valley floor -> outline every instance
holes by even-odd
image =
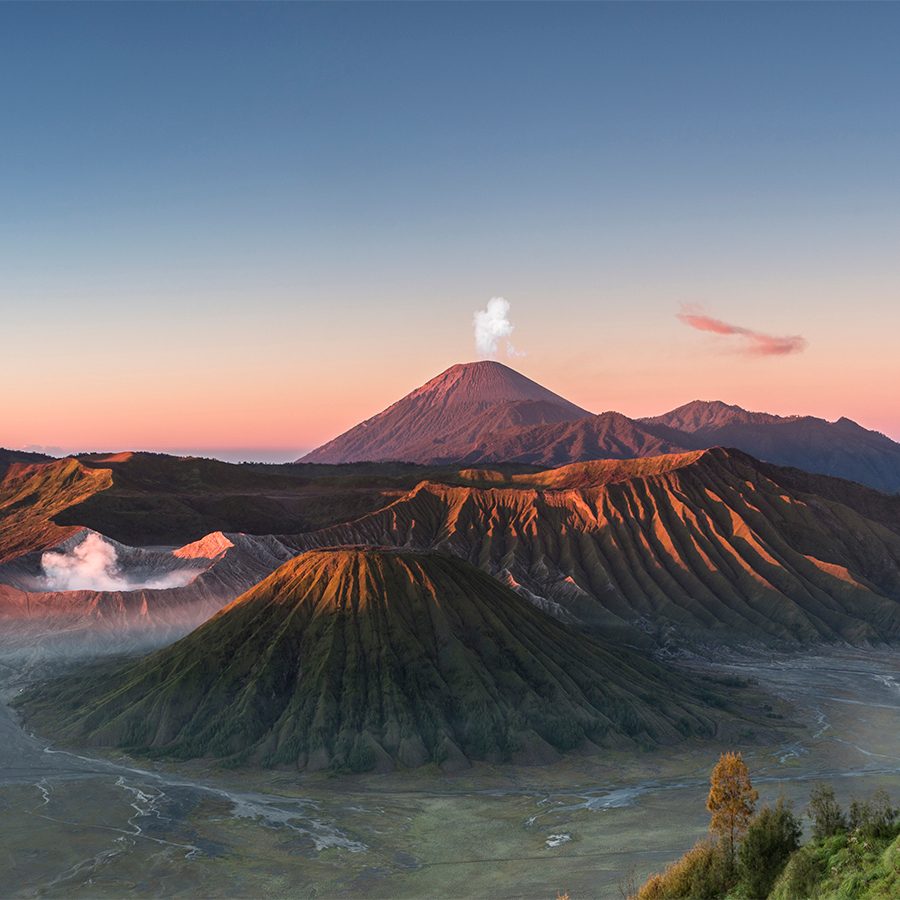
[[[24,732],[4,702],[0,709],[0,896],[180,896],[554,897],[565,890],[574,898],[616,898],[630,873],[637,882],[687,849],[705,831],[707,778],[721,747],[693,744],[673,751],[574,759],[544,768],[479,767],[451,777],[431,772],[345,778],[297,777],[282,772],[254,773],[213,771],[199,766],[163,766],[63,752]],[[803,655],[742,659],[717,670],[757,679],[761,687],[792,706],[782,741],[742,748],[763,803],[783,794],[803,809],[813,780],[831,781],[841,802],[883,786],[900,798],[900,649],[863,651],[843,648]],[[23,682],[21,663],[0,663],[0,680],[7,701]]]

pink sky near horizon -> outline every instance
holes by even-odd
[[[121,327],[79,321],[67,335],[72,341],[46,357],[38,368],[19,359],[21,375],[5,393],[0,446],[61,448],[65,451],[147,449],[235,456],[229,448],[256,448],[248,457],[290,460],[376,413],[454,363],[472,360],[471,314],[487,295],[409,315],[373,314],[377,306],[355,310],[356,326],[337,337],[309,315],[305,337],[292,328],[269,329],[263,317],[224,314],[215,322],[186,321],[175,336],[151,321],[144,321],[139,344],[129,340]],[[634,417],[658,414],[694,399],[717,400],[779,414],[809,414],[832,420],[843,416],[900,439],[900,414],[891,328],[877,332],[863,314],[845,322],[807,321],[785,309],[749,313],[706,304],[707,312],[744,327],[782,336],[801,332],[809,345],[801,352],[763,358],[749,357],[722,335],[701,333],[678,321],[679,305],[660,301],[627,307],[611,318],[606,303],[560,302],[551,316],[539,295],[510,296],[515,343],[527,355],[501,361],[594,413],[614,409]],[[568,323],[579,316],[582,327],[574,331]]]

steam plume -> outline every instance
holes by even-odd
[[[509,320],[510,303],[504,297],[494,297],[489,300],[485,309],[474,312],[473,320],[476,349],[481,358],[493,358],[497,353],[500,340],[508,337],[513,333],[514,327]],[[515,356],[524,355],[517,351],[509,340],[506,340],[506,351],[508,355]]]
[[[148,588],[166,589],[186,585],[197,573],[193,571],[176,571],[153,577],[133,580],[121,571],[116,548],[97,533],[90,533],[78,544],[67,552],[49,551],[42,554],[41,561],[43,572],[41,588],[50,591],[90,590],[95,591],[124,591]]]
[[[688,307],[676,316],[683,323],[697,330],[725,336],[736,336],[740,341],[731,349],[736,352],[754,356],[779,356],[802,352],[807,346],[806,340],[801,336],[775,336],[749,329],[741,326],[733,325],[707,315],[699,307]]]

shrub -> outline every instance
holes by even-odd
[[[772,900],[793,900],[810,897],[824,875],[823,865],[815,853],[808,846],[793,854],[788,862],[771,895]]]
[[[743,892],[750,898],[766,898],[791,855],[798,849],[802,831],[799,821],[790,808],[783,800],[779,800],[775,807],[766,807],[751,821],[740,847],[738,858],[738,871]]]
[[[892,806],[888,794],[882,790],[874,793],[868,801],[852,801],[850,809],[850,828],[864,837],[876,839],[888,839],[895,835],[898,810]]]
[[[812,822],[812,840],[820,841],[847,830],[847,820],[835,798],[834,791],[830,785],[818,784],[813,787],[810,797],[807,813]]]
[[[705,841],[698,843],[679,859],[668,866],[663,873],[652,876],[637,893],[637,900],[675,900],[682,897],[691,900],[712,900],[723,897],[731,886],[728,855],[723,845]]]

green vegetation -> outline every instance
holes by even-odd
[[[799,848],[802,829],[799,820],[783,799],[779,799],[775,807],[764,807],[750,823],[740,846],[737,875],[744,894],[749,897],[767,897],[780,873],[793,853]]]
[[[737,829],[740,842],[735,866],[732,862],[730,837],[734,832],[729,826],[753,804],[747,800],[755,794],[745,770],[740,772],[739,754],[724,754],[713,772],[708,807],[713,814],[710,825],[711,839],[697,844],[679,859],[651,878],[633,895],[638,900],[714,900],[721,897],[731,900],[892,900],[900,895],[900,810],[893,807],[887,794],[881,790],[865,800],[853,800],[847,816],[840,808],[829,785],[814,786],[807,811],[811,824],[811,841],[800,847],[801,823],[788,804],[780,799],[774,807],[767,806],[745,821],[746,827]],[[732,815],[723,820],[722,809],[732,809]]]

